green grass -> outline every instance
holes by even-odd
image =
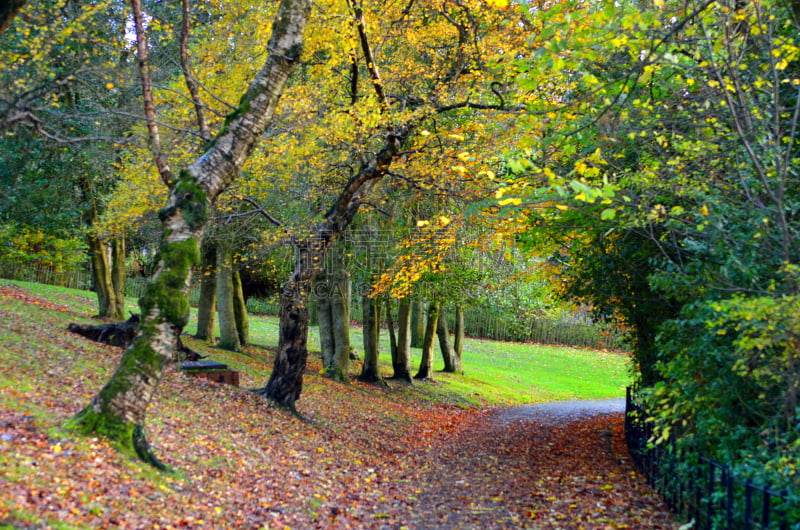
[[[594,399],[624,396],[624,387],[630,383],[629,357],[622,353],[533,344],[510,343],[467,338],[464,345],[463,362],[464,375],[436,372],[433,384],[425,384],[424,395],[470,403],[490,405],[515,404],[574,399]],[[17,282],[33,294],[66,306],[78,313],[91,314],[96,310],[94,294],[89,292],[30,283]],[[278,344],[278,321],[276,317],[253,315],[251,319],[251,341],[255,345],[273,350]],[[212,355],[214,359],[230,364],[233,368],[246,372],[253,369],[252,352],[236,353],[213,348],[206,349],[200,342],[188,339],[187,344]],[[391,375],[388,334],[384,329],[381,336],[381,365],[385,375]],[[318,329],[311,327],[308,345],[312,356],[319,353]],[[351,331],[351,343],[359,353],[363,350],[361,329],[355,326]],[[420,349],[412,349],[412,367],[416,371],[420,358]],[[186,331],[189,335],[196,329],[195,310]],[[131,312],[136,310],[136,301],[130,298],[125,305]],[[360,368],[359,362],[351,365],[351,375],[356,376]],[[436,358],[435,369],[439,370],[443,366],[441,358]],[[263,370],[257,369],[254,378],[265,377]]]

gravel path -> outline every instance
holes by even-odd
[[[495,414],[495,421],[502,424],[517,421],[537,422],[544,424],[558,424],[604,414],[623,413],[625,409],[625,399],[620,397],[615,399],[562,401],[528,405],[501,409]]]

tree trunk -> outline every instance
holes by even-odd
[[[454,344],[454,352],[458,367],[458,372],[463,374],[462,354],[465,335],[464,322],[464,314],[463,309],[460,305],[456,305],[455,312]]]
[[[371,383],[383,383],[378,363],[379,358],[380,318],[381,303],[379,297],[371,297],[363,296],[362,300],[364,359],[362,371],[358,380]]]
[[[296,242],[297,256],[293,273],[290,279],[285,285],[281,295],[279,331],[279,346],[270,378],[265,386],[256,392],[296,413],[295,401],[300,397],[308,353],[307,347],[309,319],[308,310],[308,302],[310,289],[317,271],[311,256],[320,254],[310,248],[306,242]]]
[[[233,254],[231,248],[219,248],[217,255],[217,304],[220,338],[218,346],[223,349],[234,351],[241,351],[241,346],[235,312],[234,289],[232,262]]]
[[[396,358],[398,349],[397,338],[395,331],[395,326],[392,313],[392,299],[387,292],[385,298],[386,321],[390,342],[390,351],[392,359]]]
[[[442,308],[439,312],[437,328],[437,332],[440,348],[444,361],[444,372],[453,373],[461,373],[460,359],[457,359],[450,338],[446,312]]]
[[[417,348],[421,348],[423,344],[425,331],[425,312],[424,303],[421,301],[413,301],[411,304],[411,321],[410,328],[411,332],[410,341],[411,347]]]
[[[351,349],[350,336],[350,305],[351,279],[341,270],[334,276],[333,290],[329,295],[331,306],[332,329],[334,346],[334,350],[331,365],[326,367],[328,376],[343,383],[349,380],[347,375]]]
[[[237,270],[232,272],[231,278],[232,282],[233,305],[236,330],[238,335],[240,346],[243,347],[249,344],[249,318],[240,274]]]
[[[108,382],[84,409],[75,416],[71,423],[84,432],[103,434],[145,461],[158,467],[164,467],[152,453],[144,433],[146,411],[162,375],[164,366],[173,358],[179,336],[188,320],[189,313],[188,292],[192,266],[200,261],[199,246],[207,219],[209,204],[233,182],[262,134],[272,122],[278,100],[293,67],[300,59],[304,32],[311,8],[311,0],[281,0],[268,47],[269,52],[264,67],[260,70],[244,96],[240,107],[204,154],[181,173],[177,181],[172,181],[166,207],[159,212],[163,232],[156,271],[140,301],[141,322],[132,346],[125,351],[117,369]],[[137,28],[137,37],[146,49],[146,43]]]
[[[159,468],[165,467],[151,452],[144,434],[144,426],[146,409],[155,392],[166,364],[174,360],[178,338],[189,317],[188,292],[192,266],[199,261],[198,239],[201,235],[207,209],[206,195],[196,186],[190,187],[185,184],[179,192],[173,191],[170,195],[168,208],[162,211],[164,234],[161,242],[157,269],[140,301],[141,321],[133,343],[125,352],[113,376],[87,406],[72,419],[71,424],[83,432],[102,434],[117,442],[123,450],[137,455],[143,460]]]
[[[115,305],[114,314],[114,318],[120,319],[124,318],[125,310],[125,286],[126,266],[125,262],[126,252],[125,237],[122,235],[112,239],[112,256],[111,277],[114,294]]]
[[[206,240],[203,244],[201,249],[202,257],[200,272],[200,298],[198,306],[197,327],[195,338],[208,341],[212,343],[216,342],[215,322],[216,304],[216,272],[217,250],[216,245]]]
[[[91,255],[93,282],[98,301],[98,316],[108,318],[121,319],[115,313],[117,307],[115,293],[106,247],[102,240],[90,234],[88,240]]]
[[[316,302],[320,338],[324,370],[327,377],[337,381],[348,382],[348,368],[351,347],[349,331],[350,325],[350,302],[351,280],[343,270],[325,274],[321,273],[317,278],[318,284]]]
[[[411,304],[409,298],[399,299],[398,306],[398,340],[397,347],[392,356],[393,374],[392,378],[412,382],[410,357],[411,335]]]
[[[439,306],[439,302],[434,302],[429,305],[428,310],[424,336],[422,347],[422,356],[418,373],[413,377],[416,379],[431,379],[433,372],[433,359],[434,339],[436,332],[438,322]]]
[[[325,293],[317,296],[314,303],[316,311],[316,319],[319,329],[320,345],[323,367],[327,373],[328,366],[333,366],[333,361],[335,354],[335,339],[333,331],[331,298]],[[327,283],[327,276],[323,271],[317,275],[315,286],[315,292],[322,291],[320,284]],[[309,319],[311,326],[311,316],[309,314]]]

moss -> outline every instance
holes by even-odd
[[[190,308],[188,299],[183,292],[183,288],[192,266],[200,263],[200,250],[196,239],[190,238],[185,241],[163,244],[160,253],[164,265],[158,278],[148,284],[145,293],[139,302],[143,316],[149,314],[154,307],[158,308],[162,317],[175,326],[182,329],[188,322]]]
[[[110,413],[96,413],[90,404],[79,413],[66,423],[66,427],[85,435],[98,434],[112,441],[118,450],[131,457],[136,458],[162,471],[171,471],[168,467],[159,460],[152,452],[146,438],[143,426],[125,422]]]
[[[207,195],[197,182],[197,179],[185,170],[183,170],[172,192],[176,199],[174,204],[159,211],[159,217],[162,222],[171,216],[177,211],[180,211],[183,217],[189,225],[192,231],[196,231],[201,229],[205,226],[208,216],[208,208]]]

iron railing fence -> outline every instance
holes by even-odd
[[[768,485],[758,484],[751,480],[738,477],[731,468],[704,455],[689,453],[678,448],[674,438],[657,445],[652,444],[654,429],[647,413],[636,399],[636,388],[628,387],[626,394],[625,435],[631,459],[673,512],[686,521],[693,522],[692,529],[705,530],[795,530],[800,529],[800,498],[796,492],[775,490]]]

